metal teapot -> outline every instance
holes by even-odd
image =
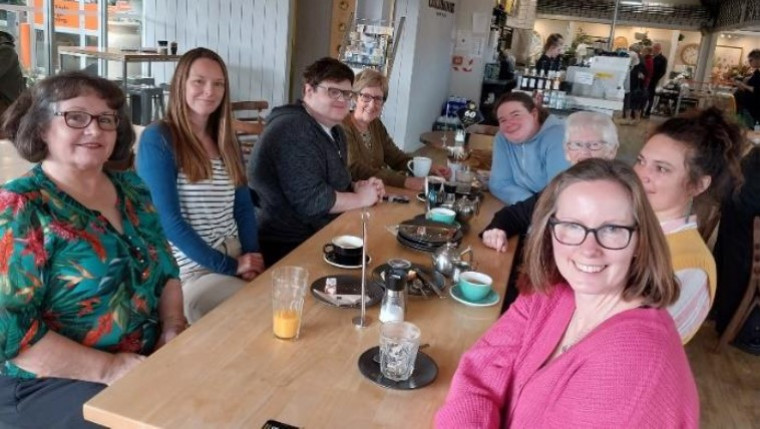
[[[479,202],[477,198],[471,199],[467,196],[463,194],[456,202],[454,206],[454,211],[456,212],[456,216],[457,220],[463,223],[467,223],[472,218],[479,212]]]
[[[432,262],[435,270],[446,276],[451,276],[456,265],[465,260],[465,256],[467,256],[466,261],[472,264],[473,253],[471,247],[468,246],[465,250],[461,251],[457,250],[458,244],[453,242],[449,242],[436,249],[432,256]]]

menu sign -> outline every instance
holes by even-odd
[[[54,20],[56,28],[76,29],[80,28],[79,14],[80,8],[80,2],[76,0],[54,0]],[[98,30],[98,6],[97,1],[83,4],[84,11],[93,14],[84,16],[84,28],[87,30]],[[43,12],[35,12],[35,24],[41,25],[44,24]],[[43,10],[43,0],[35,0],[35,10]],[[63,10],[68,13],[59,13]]]
[[[429,0],[429,7],[453,14],[455,9],[455,3],[450,1],[440,0]]]

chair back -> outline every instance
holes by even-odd
[[[269,105],[267,101],[263,100],[257,100],[255,101],[239,101],[231,103],[231,107],[234,118],[232,125],[233,130],[238,138],[240,144],[244,162],[246,165],[254,145],[263,131],[265,122],[262,112],[268,109]],[[252,112],[256,112],[255,116],[251,116]]]
[[[721,336],[715,349],[716,352],[720,352],[726,345],[734,340],[755,306],[760,306],[760,217],[757,216],[753,218],[753,233],[752,262],[750,270],[750,275],[746,291],[738,307],[726,328]]]
[[[720,221],[721,214],[719,205],[712,204],[696,208],[698,228],[700,235],[711,251],[713,250],[717,236],[717,232]]]
[[[264,123],[264,119],[262,112],[268,109],[270,104],[265,100],[257,100],[253,101],[240,101],[232,102],[231,105],[232,112],[236,119],[247,122],[254,122]],[[244,116],[240,115],[241,112],[252,112],[256,112],[255,116]],[[251,115],[251,113],[247,114]]]

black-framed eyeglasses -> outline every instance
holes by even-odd
[[[600,151],[606,147],[606,143],[602,141],[584,142],[570,141],[566,143],[568,150],[572,151],[576,151],[586,149],[592,152]]]
[[[100,129],[104,131],[113,131],[117,129],[119,123],[119,119],[117,115],[111,113],[96,115],[81,111],[72,111],[58,112],[59,111],[53,113],[54,116],[63,116],[66,124],[68,127],[76,129],[83,129],[89,126],[93,119],[95,119]]]
[[[351,90],[343,90],[338,88],[325,86],[321,85],[317,85],[317,87],[322,88],[326,90],[328,95],[331,99],[338,100],[342,97],[344,101],[349,101],[355,98],[355,93]]]
[[[364,93],[359,92],[357,96],[362,101],[366,103],[369,103],[373,101],[377,104],[380,105],[384,103],[385,101],[385,97],[381,96],[374,96]]]
[[[561,221],[552,216],[548,223],[552,231],[554,238],[559,242],[566,245],[577,246],[582,244],[590,233],[592,232],[598,244],[602,247],[609,250],[621,250],[627,247],[630,243],[634,231],[637,231],[637,225],[630,226],[607,224],[594,228],[589,228],[578,223]]]

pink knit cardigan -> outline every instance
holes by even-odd
[[[435,417],[436,427],[466,428],[491,428],[504,427],[527,428],[561,427],[606,428],[697,428],[699,424],[699,401],[695,383],[674,322],[665,309],[638,308],[619,313],[604,322],[564,353],[552,361],[546,362],[561,339],[575,308],[573,292],[567,284],[559,284],[547,295],[537,293],[520,296],[507,312],[461,359],[446,401]]]

